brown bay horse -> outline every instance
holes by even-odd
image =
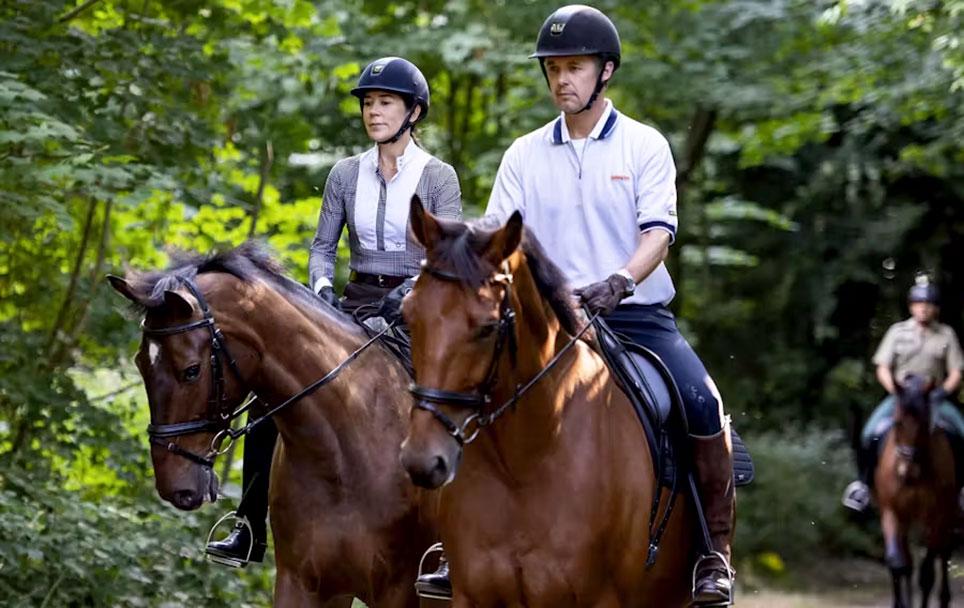
[[[926,607],[935,581],[934,564],[936,558],[940,558],[942,577],[939,599],[941,608],[950,606],[950,589],[948,575],[948,564],[955,542],[954,530],[957,514],[955,467],[951,445],[944,431],[935,425],[929,395],[930,386],[920,377],[910,376],[897,386],[892,428],[884,440],[880,458],[874,474],[874,494],[878,505],[885,546],[885,560],[892,577],[895,608],[910,608],[912,604],[912,584],[913,563],[908,537],[915,527],[922,531],[926,553],[920,567],[919,580],[922,607]]]
[[[111,286],[145,312],[143,337],[135,360],[144,380],[151,411],[151,452],[158,494],[179,509],[190,510],[215,497],[217,481],[211,465],[214,436],[250,391],[270,406],[276,406],[335,368],[368,340],[366,334],[346,316],[324,303],[308,289],[282,275],[277,265],[255,245],[248,244],[224,254],[181,261],[165,272],[129,273],[126,279],[110,277]],[[409,379],[401,364],[379,346],[371,346],[327,384],[273,415],[280,437],[272,465],[269,503],[277,570],[274,606],[347,608],[355,595],[373,608],[413,607],[419,604],[412,587],[421,554],[435,539],[436,497],[413,486],[399,464],[399,448],[412,401],[406,390]]]
[[[693,511],[688,499],[680,499],[669,518],[659,557],[651,568],[646,568],[651,503],[658,488],[645,434],[625,394],[616,385],[601,357],[583,340],[576,340],[583,323],[571,307],[570,293],[560,272],[547,258],[533,237],[524,231],[518,213],[498,230],[436,219],[413,200],[410,225],[429,256],[414,289],[404,300],[403,313],[411,329],[418,407],[412,410],[408,433],[402,448],[402,463],[418,485],[441,489],[440,531],[450,561],[454,608],[511,606],[546,607],[589,607],[682,606],[689,603],[695,536],[690,528]],[[501,408],[526,384],[525,392],[511,408]]]

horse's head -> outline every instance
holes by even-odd
[[[920,464],[926,455],[933,424],[929,394],[934,382],[911,374],[900,382],[895,382],[895,402],[893,431],[898,453],[898,476],[902,479],[913,479],[920,474]]]
[[[212,298],[210,305],[205,299],[194,273],[131,273],[125,278],[109,276],[110,286],[144,312],[142,339],[134,360],[144,381],[150,409],[151,423],[148,428],[157,490],[161,497],[180,509],[191,510],[198,508],[206,499],[216,500],[218,481],[212,469],[216,434],[229,426],[232,413],[247,393],[241,382],[240,363],[231,356],[241,354],[242,346],[235,341],[230,348],[214,317],[217,306]],[[208,289],[224,275],[210,274],[203,277]]]
[[[413,359],[416,381],[411,390],[417,399],[401,454],[402,463],[416,484],[434,489],[454,478],[461,457],[463,444],[471,441],[485,425],[506,409],[491,399],[518,398],[516,382],[542,372],[561,329],[574,336],[582,324],[572,305],[571,293],[561,272],[548,258],[533,235],[524,231],[521,215],[515,212],[504,225],[494,226],[487,219],[468,224],[438,219],[424,211],[416,196],[412,201],[410,219],[414,234],[427,250],[427,259],[413,291],[404,299],[402,312],[411,329]]]
[[[519,256],[513,258],[522,238],[522,219],[516,212],[504,226],[491,229],[436,218],[424,211],[416,197],[411,206],[411,223],[414,234],[427,250],[427,259],[414,290],[404,299],[402,313],[411,330],[413,361],[417,384],[413,390],[420,402],[413,411],[408,434],[402,445],[401,462],[416,484],[433,489],[453,479],[461,457],[462,445],[486,402],[499,365],[500,353],[509,350],[508,342],[515,340],[514,315],[511,302],[512,273]]]

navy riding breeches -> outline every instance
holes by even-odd
[[[679,388],[686,414],[690,434],[705,436],[716,434],[722,429],[722,402],[715,384],[701,361],[687,341],[680,333],[673,314],[664,306],[652,305],[626,304],[620,306],[611,314],[603,318],[613,331],[624,336],[633,342],[649,349],[658,355],[669,369]]]

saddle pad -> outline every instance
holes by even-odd
[[[731,435],[733,450],[733,462],[735,485],[739,487],[748,485],[753,482],[755,475],[755,469],[750,455],[742,439],[731,425]]]

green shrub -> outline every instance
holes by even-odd
[[[876,554],[881,550],[874,525],[859,525],[849,517],[840,503],[840,495],[855,473],[852,455],[843,433],[812,428],[799,431],[768,432],[744,438],[756,465],[756,481],[750,486],[738,490],[738,522],[736,531],[735,550],[738,561],[753,560],[756,569],[779,574],[784,564],[801,565],[821,557]]]
[[[196,513],[180,513],[155,498],[129,499],[107,496],[95,501],[57,485],[0,472],[0,606],[29,606],[52,607],[90,606],[174,607],[187,606],[270,606],[274,571],[272,562],[243,571],[229,569],[206,562],[201,554],[208,527],[216,514],[209,508]]]

